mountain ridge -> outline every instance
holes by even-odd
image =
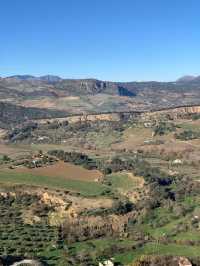
[[[36,80],[41,81],[45,81],[51,83],[57,82],[61,80],[62,80],[62,78],[58,76],[54,75],[45,75],[41,76],[25,75],[11,75],[13,76],[8,76],[5,78],[10,79],[17,79],[22,81],[26,80],[27,81],[32,81]]]
[[[194,79],[190,76],[175,82],[161,82],[157,81],[141,82],[120,82],[104,81],[96,79],[63,79],[57,76],[48,75],[38,78],[31,75],[23,75],[21,76],[12,76],[4,78],[0,78],[0,101],[14,104],[18,106],[29,107],[44,108],[58,110],[73,114],[82,113],[86,114],[102,112],[114,112],[137,111],[155,109],[163,107],[167,108],[171,106],[200,105],[200,77],[198,76]]]
[[[196,81],[200,82],[200,75],[196,76],[190,75],[186,75],[182,77],[177,80],[177,82],[183,83],[186,82],[184,83],[198,82]]]
[[[155,83],[164,83],[183,82],[189,82],[198,79],[200,79],[200,75],[193,75],[187,74],[178,78],[175,80],[168,81],[152,80],[143,80],[139,81],[135,80],[129,81],[119,81],[107,80],[96,78],[69,78],[61,77],[57,75],[50,74],[40,75],[42,76],[37,76],[29,74],[15,74],[17,75],[13,75],[2,77],[0,75],[0,79],[18,79],[23,81],[24,80],[42,80],[46,81],[55,82],[63,80],[76,81],[87,81],[92,80],[108,82],[113,83]]]

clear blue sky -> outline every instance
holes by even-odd
[[[0,7],[0,76],[19,74],[31,74],[35,75],[52,74],[60,75],[67,78],[82,78],[93,77],[105,80],[120,80],[124,81],[139,80],[173,80],[185,74],[200,74],[200,0],[188,0],[2,0]]]

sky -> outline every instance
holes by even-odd
[[[187,74],[200,75],[200,18],[199,14],[200,6],[200,0],[0,0],[0,76],[6,76],[18,74],[27,74],[38,75],[52,74],[67,78],[96,78],[104,80],[123,81],[142,81],[149,80],[170,81],[175,80],[179,77]]]

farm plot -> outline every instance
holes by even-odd
[[[79,166],[76,170],[78,174],[75,176],[75,172],[66,174],[66,177],[63,173],[59,173],[55,168],[53,172],[52,168],[46,170],[45,168],[28,170],[24,168],[12,170],[10,169],[5,169],[0,172],[0,182],[4,184],[20,184],[51,188],[56,189],[60,189],[77,192],[84,196],[96,196],[104,194],[108,189],[108,187],[104,185],[99,182],[94,181],[97,173],[95,171],[95,175],[89,175],[90,171],[80,167]],[[85,176],[81,178],[81,170],[85,175]],[[88,173],[88,175],[85,174]]]
[[[68,179],[73,180],[94,181],[96,181],[101,178],[102,178],[102,174],[100,171],[96,170],[88,170],[80,166],[75,165],[68,163],[60,162],[56,163],[56,164],[44,167],[30,169],[26,168],[17,168],[15,171],[18,173],[25,173],[35,175],[44,176],[55,177],[59,177]]]

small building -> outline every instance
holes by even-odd
[[[40,141],[49,140],[49,137],[45,136],[39,136],[37,140]]]
[[[103,262],[99,262],[99,266],[114,266],[114,263],[112,259],[108,260],[107,260]]]
[[[146,139],[148,140],[144,140],[144,144],[153,144],[154,143],[152,139]]]
[[[151,128],[153,125],[153,123],[151,122],[145,122],[144,125],[145,128]]]
[[[172,161],[172,164],[175,165],[181,165],[182,164],[182,160],[178,159],[176,159]]]

